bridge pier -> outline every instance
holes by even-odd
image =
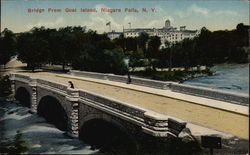
[[[77,102],[73,102],[72,105],[70,120],[71,120],[71,127],[70,131],[76,136],[78,137],[79,136],[79,132],[78,129],[79,131],[78,122],[79,122],[78,119],[79,106]]]
[[[16,91],[16,87],[15,78],[15,74],[11,74],[9,80],[10,78],[11,84],[11,90],[13,98],[14,98]]]
[[[68,129],[70,133],[77,137],[79,136],[79,122],[78,118],[79,114],[79,105],[78,101],[79,95],[79,90],[70,88],[67,88],[67,94],[66,99],[71,105],[70,113],[70,117],[69,121],[70,121],[68,124]]]
[[[35,112],[37,112],[38,103],[37,102],[37,79],[31,79],[31,83],[30,81],[29,85],[31,89],[31,109]]]

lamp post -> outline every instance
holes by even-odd
[[[131,82],[130,72],[129,61],[129,57],[126,61],[125,59],[125,63],[126,63],[128,67],[127,68],[127,84],[130,84]]]
[[[129,66],[128,68],[127,77],[128,75],[127,80],[127,84],[130,84],[131,83],[131,79],[130,75]]]

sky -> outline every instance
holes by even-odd
[[[186,29],[197,30],[205,27],[212,31],[217,30],[234,29],[238,23],[243,23],[249,25],[249,0],[90,0],[13,0],[1,0],[1,32],[5,27],[17,33],[20,32],[28,31],[36,26],[39,27],[44,26],[47,28],[58,28],[68,26],[85,26],[89,29],[95,30],[99,33],[108,32],[110,29],[106,24],[111,21],[111,29],[121,33],[123,28],[129,28],[129,23],[131,23],[131,28],[161,28],[164,26],[165,20],[169,19],[171,22],[171,26],[179,28],[181,26],[186,26]],[[107,12],[101,12],[101,8],[112,9],[120,9],[122,12],[115,12],[111,13]],[[44,12],[40,13],[33,12],[29,14],[28,9],[44,9]],[[83,9],[96,9],[98,12],[80,12],[81,7]],[[48,8],[55,9],[61,9],[61,12],[49,12]],[[76,9],[77,12],[66,12],[65,8]],[[125,8],[138,10],[138,12],[126,12]],[[142,8],[146,8],[148,12],[142,12]]]

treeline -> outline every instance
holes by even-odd
[[[147,34],[143,33],[137,38],[125,38],[121,37],[115,40],[117,45],[123,46],[125,50],[130,57],[130,67],[147,66],[152,66],[153,68],[180,67],[188,68],[197,66],[201,65],[210,66],[221,63],[246,63],[250,60],[248,56],[250,52],[249,45],[249,26],[238,24],[235,30],[230,31],[224,30],[216,31],[212,32],[204,27],[201,29],[201,33],[196,37],[192,39],[185,39],[179,42],[172,43],[168,42],[165,43],[165,47],[161,49],[159,48],[161,44],[159,37],[149,37]]]
[[[28,64],[28,67],[32,68],[33,70],[43,64],[58,64],[62,65],[63,71],[66,65],[71,65],[75,69],[98,72],[112,72],[118,74],[123,74],[126,70],[126,66],[123,60],[124,59],[124,55],[122,50],[116,47],[116,45],[108,38],[106,34],[98,34],[94,31],[90,30],[86,32],[85,28],[81,27],[68,27],[56,29],[47,29],[42,27],[40,28],[33,28],[30,32],[21,33],[17,38],[17,43],[18,59]]]
[[[3,32],[1,32],[0,41],[0,65],[4,65],[9,61],[11,57],[17,54],[16,49],[16,37],[14,33],[6,28],[5,28]]]
[[[11,56],[18,55],[18,59],[27,64],[29,68],[33,70],[44,64],[60,64],[64,70],[66,65],[70,65],[74,69],[98,72],[105,72],[119,74],[126,74],[128,67],[124,60],[129,60],[129,67],[145,67],[154,69],[157,68],[164,68],[181,67],[188,68],[200,65],[211,66],[220,63],[244,63],[248,62],[249,48],[249,38],[248,34],[249,26],[238,24],[235,30],[229,31],[216,31],[212,32],[202,27],[200,35],[192,39],[185,39],[179,42],[172,43],[166,42],[164,48],[160,48],[161,44],[160,38],[156,36],[150,36],[145,33],[141,33],[139,37],[133,38],[125,38],[122,34],[118,39],[110,40],[106,34],[97,34],[96,31],[88,30],[82,27],[67,27],[56,29],[51,29],[42,27],[38,28],[36,27],[27,32],[17,34],[13,34],[10,30],[6,29],[2,32],[0,39],[1,47],[0,60],[0,64],[5,64],[9,61]]]

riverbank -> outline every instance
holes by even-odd
[[[131,75],[139,77],[144,78],[155,80],[166,81],[182,82],[188,80],[199,77],[210,76],[214,75],[215,73],[208,68],[200,69],[195,68],[195,69],[186,70],[179,68],[178,69],[166,70],[156,70],[148,69],[142,70],[136,71],[138,70],[133,70],[129,73],[131,73]]]
[[[3,117],[5,113],[5,112],[4,108],[3,108],[6,103],[5,102],[5,98],[1,97],[0,98],[0,119],[1,121]],[[4,122],[1,122],[0,125],[0,144],[1,142],[1,141],[5,139],[4,134],[2,131],[4,130]]]

